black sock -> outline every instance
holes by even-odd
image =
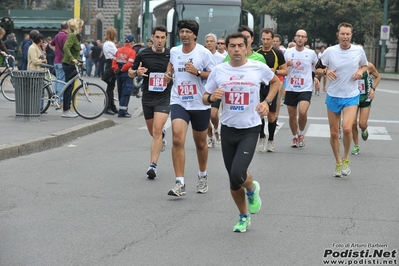
[[[277,120],[275,120],[275,121],[271,123],[269,121],[268,125],[268,129],[269,135],[268,139],[269,141],[273,141],[274,140],[274,136],[277,125],[277,121],[276,123]]]

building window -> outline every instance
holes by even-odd
[[[104,0],[98,0],[98,8],[103,8],[104,2]]]

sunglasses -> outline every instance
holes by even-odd
[[[224,45],[226,43],[222,42],[217,42],[217,44],[223,44]]]

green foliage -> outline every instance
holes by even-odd
[[[50,4],[45,8],[48,10],[60,10],[69,9],[71,8],[69,4],[68,3],[67,5],[65,0],[52,0]]]
[[[278,33],[283,36],[287,36],[290,42],[298,29],[303,29],[307,31],[309,41],[317,39],[331,45],[336,43],[336,34],[337,26],[342,22],[347,22],[352,24],[354,28],[353,41],[357,43],[365,43],[365,36],[371,36],[374,38],[378,38],[383,16],[383,5],[381,5],[381,0],[364,0],[360,1],[348,0],[336,0],[332,1],[326,0],[288,0],[284,1],[276,0],[244,0],[244,8],[249,10],[257,18],[264,14],[270,14],[277,20],[278,26]],[[398,3],[399,0],[389,0]],[[397,13],[395,17],[399,17]]]

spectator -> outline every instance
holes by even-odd
[[[91,58],[92,62],[95,67],[95,72],[94,76],[97,77],[99,74],[99,64],[100,56],[102,52],[102,51],[101,47],[99,47],[97,42],[95,41],[93,41],[92,44],[91,51],[90,49],[89,55]],[[88,76],[90,76],[91,72],[90,71]]]
[[[18,47],[18,43],[16,42],[16,38],[14,33],[12,33],[7,36],[7,39],[5,43],[5,46],[10,53],[15,59],[16,56],[17,49]],[[15,60],[11,58],[9,61],[10,66],[13,67],[15,66]]]
[[[29,40],[27,40],[22,48],[22,61],[21,70],[27,70],[28,62],[28,51],[30,46],[33,42],[32,39],[36,37],[36,36],[40,34],[39,31],[35,30],[31,30],[29,34]]]
[[[44,43],[44,39],[42,34],[37,34],[32,37],[32,45],[29,46],[27,59],[28,58],[27,70],[33,70],[42,71],[42,69],[39,64],[46,63],[47,63],[46,56],[46,54],[43,49]]]
[[[51,47],[50,43],[52,40],[51,36],[46,38],[45,46],[45,50],[46,54],[47,64],[52,65],[54,65],[55,53],[55,47]],[[55,69],[53,68],[51,69],[50,70],[51,74],[55,75]]]
[[[91,59],[90,52],[92,47],[92,43],[91,45],[90,41],[85,41],[84,43],[86,47],[84,55],[86,60],[85,62],[86,66],[86,75],[88,76],[92,75],[91,74],[93,63]]]

